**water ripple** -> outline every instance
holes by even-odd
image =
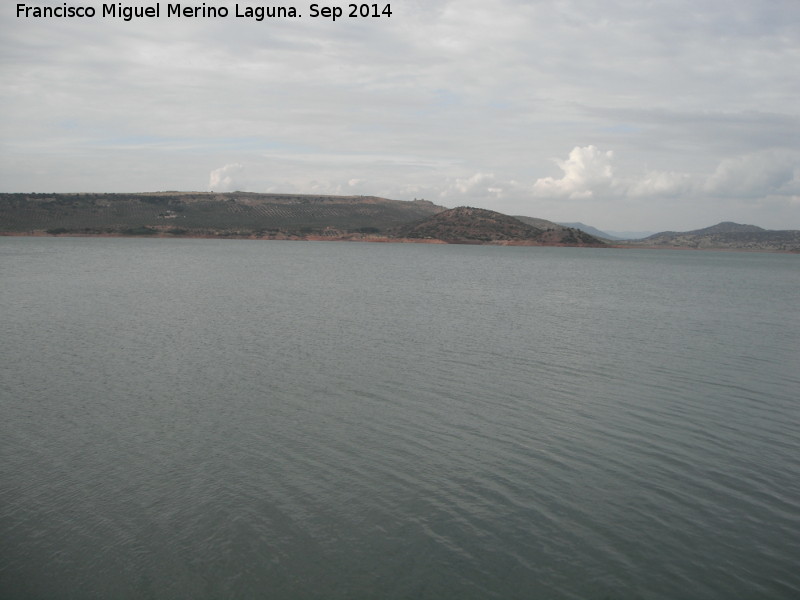
[[[795,340],[800,332],[793,299],[780,296],[795,257],[742,255],[732,262],[710,254],[615,252],[527,249],[236,243],[185,240],[20,240],[0,240],[39,250],[8,253],[0,296],[5,320],[1,370],[0,594],[4,597],[210,598],[259,596],[310,598],[695,598],[796,597],[800,586],[794,563],[800,551],[800,453]],[[742,287],[717,304],[709,280],[731,277]]]

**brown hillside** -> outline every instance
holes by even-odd
[[[625,246],[636,246],[670,248],[719,249],[753,250],[758,251],[800,252],[800,230],[766,230],[753,225],[743,225],[731,222],[724,222],[707,228],[684,232],[667,231],[655,234],[644,239],[624,242]]]
[[[412,224],[397,228],[391,232],[393,237],[399,238],[439,240],[448,243],[473,244],[522,245],[582,245],[600,246],[605,245],[595,238],[577,230],[562,228],[558,230],[546,230],[526,224],[515,218],[495,211],[470,207],[460,207],[444,211]]]
[[[401,201],[361,196],[322,196],[286,194],[161,192],[138,194],[0,194],[0,233],[101,234],[141,235],[148,234],[190,235],[224,235],[264,237],[279,236],[305,237],[310,235],[343,234],[380,234],[391,228],[418,220],[446,209],[427,201]]]

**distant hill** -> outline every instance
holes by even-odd
[[[594,227],[578,222],[574,223],[560,223],[561,226],[576,228],[604,240],[634,240],[644,238],[654,234],[656,232],[650,231],[602,231]]]
[[[623,240],[633,240],[642,239],[649,236],[654,234],[654,231],[626,231],[608,230],[607,233],[613,237],[610,239]]]
[[[561,226],[578,229],[596,237],[611,240],[618,239],[622,239],[615,236],[591,226],[579,222],[573,223],[560,223]]]
[[[400,238],[434,240],[450,243],[471,244],[540,245],[601,246],[606,245],[598,239],[577,230],[565,228],[553,228],[545,229],[528,224],[517,218],[489,210],[470,207],[458,207],[432,215],[418,222],[398,228],[392,232],[392,236]]]
[[[701,229],[691,231],[687,232],[688,234],[704,236],[705,235],[710,235],[734,233],[754,233],[768,231],[760,227],[753,225],[738,224],[734,222],[721,222],[719,224]]]
[[[387,241],[400,239],[449,243],[601,246],[602,242],[578,230],[562,227],[545,220],[530,219],[542,226],[537,227],[498,212],[468,207],[449,209],[424,200],[401,201],[369,196],[325,196],[286,194],[182,192],[111,194],[0,194],[0,233],[36,235],[135,235],[254,238],[259,239],[330,239]]]
[[[744,225],[731,222],[722,222],[713,226],[686,232],[679,232],[667,231],[655,234],[643,239],[624,242],[626,246],[665,247],[680,248],[719,249],[733,249],[800,252],[800,230],[768,230],[752,225]]]
[[[424,200],[400,201],[368,196],[326,196],[232,192],[223,194],[199,192],[163,192],[132,194],[0,194],[0,232],[13,233],[159,235],[187,235],[283,238],[302,238],[312,236],[379,235],[394,227],[421,219],[447,209]]]
[[[567,227],[545,219],[524,216],[514,215],[514,217],[522,222],[540,229],[545,230],[551,229],[558,230],[567,229]]]
[[[334,196],[287,194],[188,192],[167,191],[152,193],[108,194],[0,194],[0,234],[43,235],[130,235],[252,238],[257,239],[326,239],[392,241],[400,239],[446,243],[582,246],[605,246],[604,241],[578,228],[531,217],[514,217],[488,210],[468,207],[449,209],[425,200],[402,201],[370,196]],[[711,227],[685,232],[663,232],[638,240],[614,241],[620,247],[739,249],[800,252],[800,230],[771,231],[752,225],[723,222]]]

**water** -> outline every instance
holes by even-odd
[[[0,598],[419,598],[675,599],[800,597],[800,304],[800,256],[713,252],[197,240],[0,238],[0,455]]]

